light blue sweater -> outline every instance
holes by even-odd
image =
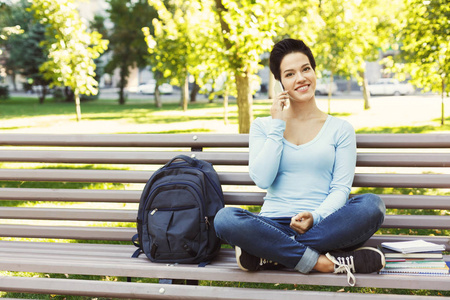
[[[318,135],[310,142],[298,146],[287,141],[283,136],[286,125],[285,121],[269,117],[257,118],[252,124],[250,131],[250,137],[249,170],[250,176],[257,186],[267,191],[260,214],[269,217],[292,217],[302,211],[308,211],[312,213],[315,225],[344,205],[348,199],[354,175],[356,162],[356,141],[355,132],[351,124],[344,120],[328,116]]]

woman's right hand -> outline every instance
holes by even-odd
[[[291,220],[290,227],[300,234],[303,234],[307,232],[313,225],[314,220],[312,215],[311,212],[302,212],[291,218]]]
[[[276,97],[273,102],[270,112],[273,119],[283,119],[283,112],[284,108],[288,106],[289,102],[289,96],[287,91],[284,91],[279,94]]]

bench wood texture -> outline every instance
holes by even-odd
[[[255,187],[248,174],[248,135],[228,134],[109,134],[101,135],[79,134],[0,134],[0,202],[14,203],[2,207],[0,213],[0,270],[52,274],[72,274],[145,278],[165,278],[196,281],[201,280],[308,285],[347,286],[346,275],[312,273],[306,276],[292,270],[266,271],[251,273],[241,271],[237,266],[232,249],[222,249],[218,258],[204,268],[193,265],[171,265],[152,263],[143,255],[138,258],[130,258],[135,249],[130,238],[137,232],[134,225],[142,187],[154,171],[176,155],[184,154],[212,162],[218,172],[224,190],[226,205],[262,205],[264,192]],[[357,169],[353,185],[355,189],[363,187],[396,188],[429,188],[444,192],[450,188],[450,134],[358,134],[357,139],[358,150]],[[41,278],[14,276],[0,276],[0,290],[33,293],[94,296],[99,297],[169,299],[297,299],[304,296],[310,299],[320,299],[325,296],[340,298],[365,297],[385,299],[396,295],[350,294],[344,293],[272,290],[183,285],[72,279]],[[403,215],[404,209],[450,210],[450,195],[403,195],[394,192],[380,195],[393,214],[387,216],[382,227],[411,229],[412,234],[396,235],[375,235],[367,244],[376,247],[383,241],[401,241],[419,238],[445,245],[450,252],[450,238],[446,236],[419,236],[414,231],[421,229],[449,230],[450,226],[450,215]],[[450,277],[399,276],[371,274],[357,274],[357,287],[369,287],[438,290],[450,290]],[[127,187],[90,189],[61,187],[61,183],[122,183]],[[26,187],[27,182],[40,182],[46,186]],[[20,205],[24,201],[35,201],[36,205]],[[4,183],[21,182],[15,187],[9,187]],[[117,244],[116,240],[129,243]]]

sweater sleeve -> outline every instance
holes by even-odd
[[[258,187],[265,189],[271,186],[277,175],[279,168],[283,147],[283,136],[286,124],[284,120],[274,119],[264,120],[260,118],[253,122],[250,130],[249,143],[249,175]]]
[[[343,124],[335,146],[335,160],[329,194],[317,209],[312,212],[314,220],[314,225],[316,225],[326,217],[345,205],[348,199],[351,189],[355,172],[356,162],[356,137],[354,129],[348,122],[344,122]]]

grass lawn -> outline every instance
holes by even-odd
[[[0,101],[0,129],[2,133],[189,133],[193,132],[208,133],[237,133],[237,104],[231,101],[228,110],[228,125],[224,120],[224,110],[222,102],[208,103],[204,102],[190,103],[188,111],[184,113],[177,103],[164,104],[163,108],[156,108],[151,100],[129,100],[126,105],[118,105],[116,100],[105,99],[85,102],[81,104],[82,122],[76,122],[74,104],[49,100],[43,105],[38,104],[37,98],[23,97],[14,97],[8,100]],[[362,99],[334,99],[331,105],[332,115],[346,119],[353,125],[358,133],[428,133],[450,131],[450,125],[441,126],[439,122],[440,110],[440,102],[435,99],[387,99],[373,98],[371,110],[364,110]],[[353,292],[429,295],[442,296],[450,296],[450,292],[373,289],[367,288],[309,286],[223,282],[202,281],[200,285],[212,285],[242,287],[258,287],[276,289]],[[99,184],[70,183],[57,188],[78,188],[97,189],[102,188],[119,189],[126,188],[121,184],[111,185],[106,187]],[[257,100],[253,107],[254,117],[269,116],[270,100]],[[432,194],[445,192],[428,189],[397,189],[384,192],[408,194]],[[0,293],[1,297],[48,299],[48,295],[34,295],[15,293]],[[0,182],[0,187],[22,186],[45,187],[46,183]],[[419,210],[411,210],[406,212],[410,214],[449,214],[449,211]],[[124,278],[69,275],[73,278],[107,280],[127,280]],[[450,230],[444,231],[421,231],[416,234],[450,235]],[[22,276],[63,277],[67,275],[26,273]],[[33,206],[37,203],[10,201],[1,205],[20,205]],[[50,299],[88,299],[83,297],[58,296],[52,295]],[[328,102],[324,99],[318,99],[318,106],[326,112]],[[360,189],[359,192],[369,192],[382,193],[382,190]],[[136,279],[142,282],[156,282],[152,279]],[[401,234],[402,230],[389,233],[386,229],[385,233]],[[10,275],[10,272],[0,272],[0,275]],[[445,119],[450,124],[450,116]],[[94,166],[83,166],[83,168],[91,168]],[[110,166],[102,166],[102,168],[113,168]]]
[[[103,99],[99,100],[82,102],[81,106],[82,116],[82,122],[76,122],[74,103],[57,102],[49,98],[44,104],[40,105],[35,97],[17,97],[7,100],[0,101],[0,131],[5,132],[54,133],[180,133],[199,132],[238,133],[237,116],[237,105],[232,100],[228,108],[228,123],[225,125],[223,103],[208,103],[203,100],[196,103],[190,103],[187,111],[183,112],[177,103],[165,103],[162,108],[156,108],[151,100],[138,99],[129,101],[124,105],[118,105],[116,100]],[[368,110],[363,110],[363,103],[361,99],[332,99],[331,104],[331,114],[348,120],[355,128],[358,133],[423,133],[449,131],[450,125],[440,126],[440,98],[424,98],[418,97],[410,99],[404,98],[379,97],[372,99],[372,108]],[[254,117],[268,116],[271,101],[267,100],[255,100],[253,106]],[[327,100],[319,97],[317,102],[322,111],[327,111]],[[450,115],[446,122],[450,124]]]

